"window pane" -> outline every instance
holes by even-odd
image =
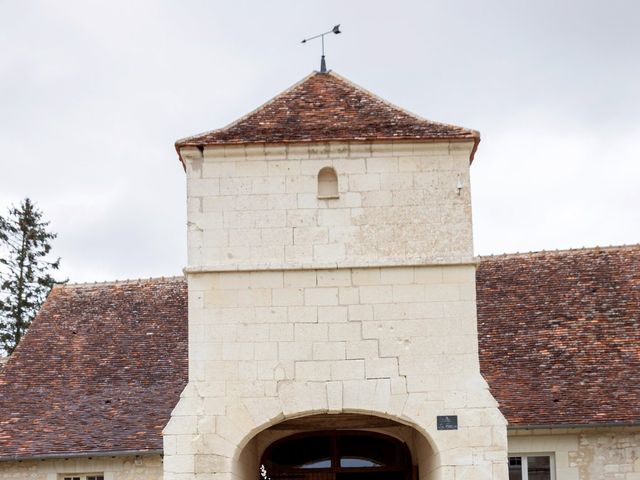
[[[550,457],[546,456],[527,456],[528,468],[528,474],[529,480],[551,480],[550,467]]]
[[[301,465],[299,465],[299,468],[307,469],[318,468],[330,468],[331,466],[331,459],[329,458],[323,458],[325,459],[313,460],[308,462]]]
[[[522,457],[509,457],[509,480],[522,480]]]
[[[398,443],[390,439],[360,435],[345,435],[338,437],[338,450],[340,458],[340,467],[347,468],[371,468],[387,466],[404,465],[401,451]]]
[[[308,437],[298,438],[283,442],[274,447],[269,458],[270,464],[266,468],[301,468],[305,469],[316,468],[329,468],[331,465],[331,439],[327,436],[318,436],[314,437]]]
[[[340,467],[349,468],[360,468],[379,467],[383,465],[371,459],[364,458],[350,457],[344,456],[340,458]]]

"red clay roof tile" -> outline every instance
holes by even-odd
[[[68,285],[54,289],[16,352],[0,371],[0,459],[81,452],[150,451],[162,449],[161,432],[187,380],[187,287],[183,278],[89,285]],[[477,273],[478,321],[481,369],[511,426],[621,423],[640,423],[640,245],[625,247],[489,257],[482,258]]]
[[[640,423],[640,245],[625,247],[601,248],[482,258],[477,273],[477,303],[481,369],[511,426],[567,424],[582,425],[597,423]]]
[[[17,350],[0,371],[0,459],[55,454],[70,454],[82,452],[143,451],[162,451],[162,432],[187,380],[187,288],[183,278],[87,285],[69,285],[54,288]]]

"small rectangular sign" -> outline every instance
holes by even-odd
[[[447,416],[437,416],[437,430],[458,430],[458,420],[456,415],[449,415]]]

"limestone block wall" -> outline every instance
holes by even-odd
[[[379,265],[398,265],[470,261],[473,255],[469,176],[469,157],[474,142],[463,142],[370,144],[353,142],[304,145],[205,147],[203,152],[193,146],[180,150],[187,169],[188,215],[188,271],[254,268],[286,268]],[[325,166],[334,168],[338,177],[339,199],[318,199],[318,174]]]
[[[475,264],[467,265],[189,273],[189,383],[165,430],[165,480],[205,477],[215,471],[221,478],[246,477],[247,455],[242,453],[245,446],[260,431],[287,418],[317,413],[359,412],[388,417],[412,427],[430,440],[434,458],[424,463],[434,466],[432,472],[423,472],[424,479],[506,478],[506,423],[479,372],[475,303]],[[437,431],[436,415],[459,415],[458,431]]]
[[[104,480],[162,480],[163,474],[162,456],[158,455],[144,455],[139,457],[131,456],[101,457],[14,461],[0,462],[0,480],[59,480],[66,474],[104,474]]]
[[[509,432],[509,455],[522,454],[547,453],[555,456],[556,480],[640,480],[640,427],[617,428],[609,428],[521,430]]]

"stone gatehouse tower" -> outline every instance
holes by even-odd
[[[506,479],[507,438],[505,421],[479,371],[469,176],[469,167],[479,141],[478,132],[417,118],[330,72],[312,74],[266,104],[227,127],[178,141],[176,146],[187,173],[188,210],[189,382],[164,431],[164,480],[257,480],[261,474],[271,479],[334,480],[391,479],[418,480]]]

